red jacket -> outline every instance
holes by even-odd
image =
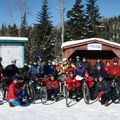
[[[108,67],[107,68],[107,72],[109,75],[120,76],[120,66],[118,65],[112,65]]]
[[[59,88],[59,84],[58,80],[50,81],[52,80],[47,80],[46,83],[47,89],[58,89]]]
[[[76,81],[76,78],[70,79],[69,77],[67,80],[66,78],[66,83],[68,86],[68,91],[72,90],[74,88],[80,87],[80,83],[77,79]]]
[[[67,67],[65,70],[66,75],[68,75],[70,71],[73,71],[75,75],[76,72],[74,67]]]
[[[19,85],[17,84],[13,81],[9,86],[8,88],[8,92],[7,96],[8,100],[13,99],[19,99],[19,95],[20,89]]]
[[[87,77],[86,76],[85,81],[87,84],[90,89],[94,84],[94,79],[91,77]]]

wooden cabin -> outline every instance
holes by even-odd
[[[93,65],[95,64],[96,60],[96,59],[100,59],[105,63],[107,61],[113,62],[112,61],[112,60],[114,57],[118,57],[119,59],[119,64],[120,62],[120,44],[115,42],[112,42],[112,41],[99,38],[91,38],[87,39],[84,39],[71,41],[65,42],[63,43],[61,49],[62,47],[62,53],[63,57],[67,58],[67,59],[71,58],[75,59],[76,56],[80,56],[81,60],[82,60],[83,57],[87,58],[88,61]]]

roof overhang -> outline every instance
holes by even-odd
[[[24,42],[28,41],[28,38],[24,37],[10,37],[0,36],[0,42]]]
[[[64,42],[61,47],[62,49],[71,48],[69,47],[74,47],[86,44],[95,43],[99,43],[111,46],[111,47],[115,47],[120,49],[120,44],[115,42],[112,42],[112,41],[99,38],[90,38],[88,39],[74,40],[72,41]]]

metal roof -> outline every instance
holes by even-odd
[[[120,44],[115,42],[109,41],[111,40],[107,40],[100,38],[88,38],[90,39],[86,39],[76,40],[64,42],[61,47],[61,48],[65,48],[70,46],[75,45],[81,44],[87,42],[88,42],[92,41],[90,42],[95,41],[98,42],[96,41],[101,42],[102,42],[112,45],[119,47],[120,47]]]

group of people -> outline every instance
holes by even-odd
[[[92,100],[96,99],[98,100],[103,104],[107,106],[108,104],[111,99],[113,103],[114,102],[120,99],[117,94],[117,96],[114,95],[116,94],[113,85],[112,87],[112,83],[113,77],[116,81],[116,83],[118,87],[119,93],[120,91],[120,67],[118,58],[114,57],[111,64],[108,60],[105,65],[100,59],[97,59],[95,65],[93,66],[88,62],[86,58],[82,58],[82,59],[78,56],[77,55],[74,61],[72,58],[67,59],[63,58],[61,62],[48,60],[47,63],[41,58],[40,57],[38,61],[31,62],[25,61],[24,66],[20,71],[17,67],[16,64],[16,60],[13,60],[11,65],[9,65],[5,68],[3,68],[2,63],[2,59],[0,56],[0,80],[2,81],[2,85],[4,88],[4,94],[3,99],[7,99],[8,102],[11,107],[19,105],[27,105],[28,103],[27,99],[25,97],[26,92],[21,89],[24,85],[24,81],[30,78],[34,79],[38,78],[42,78],[43,79],[43,83],[46,87],[47,88],[48,100],[53,100],[54,97],[56,101],[59,99],[57,95],[60,91],[61,87],[60,83],[67,84],[67,89],[69,92],[69,97],[71,100],[74,96],[72,95],[75,94],[76,101],[79,101],[80,94],[79,94],[82,88],[82,82],[78,80],[77,76],[81,76],[87,84],[89,88],[91,101]]]

